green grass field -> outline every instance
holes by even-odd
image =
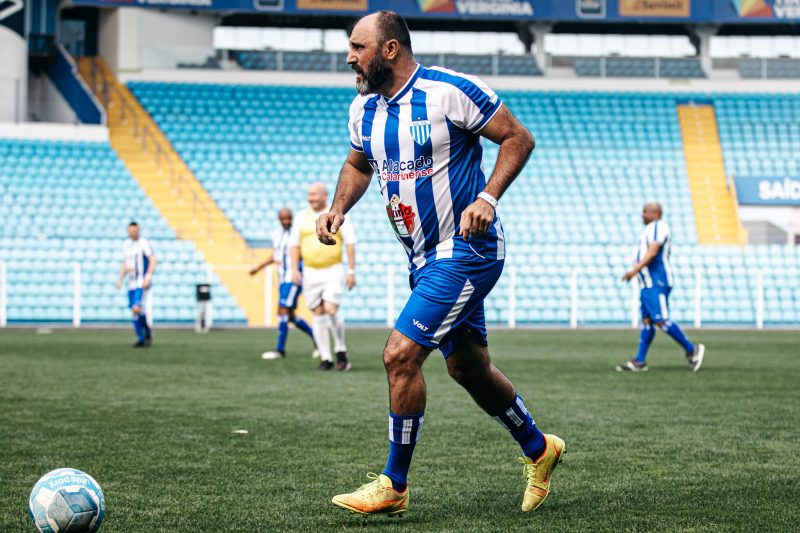
[[[103,532],[408,531],[798,531],[800,516],[800,332],[703,332],[691,335],[707,344],[706,364],[698,374],[690,374],[676,345],[660,334],[651,350],[649,374],[619,375],[611,368],[630,354],[638,339],[635,331],[495,331],[490,335],[495,362],[514,382],[543,430],[565,437],[569,452],[554,476],[553,491],[542,508],[525,516],[518,510],[523,484],[516,443],[449,378],[438,351],[425,364],[429,395],[425,425],[410,474],[412,491],[410,512],[398,519],[354,516],[330,505],[331,496],[362,484],[368,471],[381,472],[387,449],[387,394],[380,354],[387,332],[372,330],[349,331],[353,370],[347,374],[316,372],[306,337],[292,332],[289,359],[263,362],[258,354],[274,344],[274,332],[222,331],[203,336],[186,331],[159,331],[151,350],[130,350],[132,331],[56,331],[49,336],[21,330],[0,331],[0,532],[33,531],[26,509],[28,493],[39,476],[56,467],[77,467],[93,475],[104,488],[109,509]],[[246,437],[232,434],[233,429],[248,429]]]

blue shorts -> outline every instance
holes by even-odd
[[[302,290],[301,286],[288,282],[280,283],[279,294],[279,306],[289,309],[295,309],[297,306],[297,301]]]
[[[395,325],[396,329],[420,345],[433,349],[439,348],[446,359],[458,345],[459,333],[468,330],[482,345],[488,345],[483,302],[502,274],[504,261],[488,260],[473,256],[465,258],[440,259],[427,265],[411,274],[410,279],[412,293]]]
[[[142,306],[143,295],[144,291],[141,287],[137,289],[129,290],[128,293],[129,304],[129,308],[133,308],[135,306]]]
[[[655,286],[650,288],[645,288],[641,290],[641,310],[642,318],[648,318],[654,323],[662,322],[669,319],[669,310],[668,301],[671,287],[659,287]]]

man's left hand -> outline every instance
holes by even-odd
[[[348,289],[348,290],[352,290],[356,285],[356,281],[355,276],[354,274],[348,274],[346,280],[346,285]]]
[[[636,270],[632,270],[628,272],[622,277],[622,281],[628,282],[632,279],[637,276],[638,272]]]
[[[480,198],[475,201],[462,212],[460,223],[460,234],[464,240],[468,240],[472,236],[478,236],[485,235],[488,231],[494,218],[495,211],[491,204]]]
[[[149,289],[151,284],[151,280],[149,277],[145,277],[143,281],[143,288],[145,289]]]

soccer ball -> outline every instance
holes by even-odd
[[[105,517],[106,507],[103,493],[98,483],[89,475],[79,470],[67,468],[60,468],[47,473],[36,483],[29,497],[29,514],[40,533],[93,533],[99,529]]]

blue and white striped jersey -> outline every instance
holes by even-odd
[[[143,288],[144,278],[154,253],[152,246],[145,237],[140,237],[135,241],[129,238],[125,240],[123,247],[123,260],[127,274],[128,289],[133,290]]]
[[[291,228],[286,231],[282,226],[274,231],[272,238],[273,246],[273,258],[277,271],[279,283],[292,283],[293,272],[290,245]]]
[[[651,243],[658,242],[661,246],[658,255],[645,267],[638,274],[639,282],[641,288],[662,287],[672,287],[674,282],[672,270],[669,262],[671,251],[671,232],[668,224],[661,219],[647,224],[641,235],[636,255],[635,263],[639,262],[645,255]]]
[[[486,236],[472,238],[468,243],[458,236],[461,213],[474,201],[485,186],[486,179],[482,164],[483,149],[479,133],[502,105],[498,96],[478,78],[437,67],[427,68],[419,66],[403,88],[390,100],[378,94],[357,96],[351,105],[349,125],[351,148],[364,153],[377,175],[389,219],[398,239],[404,246],[410,261],[409,269],[413,271],[434,260],[476,254],[487,259],[498,260],[505,258],[505,246],[502,226],[497,215]]]

